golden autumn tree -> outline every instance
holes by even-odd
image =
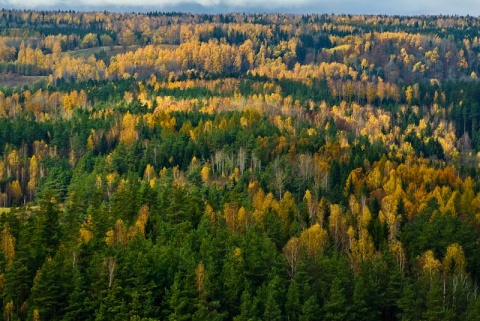
[[[227,226],[232,233],[236,233],[237,232],[239,228],[238,219],[238,208],[236,205],[232,204],[226,204],[225,203],[223,212],[225,221],[227,225]]]
[[[79,232],[80,235],[78,241],[82,243],[89,243],[90,241],[93,237],[93,231],[92,233],[93,226],[92,222],[92,218],[90,215],[86,218],[88,219],[81,225]]]
[[[287,191],[284,196],[279,202],[278,211],[277,211],[282,223],[285,232],[288,232],[290,228],[293,221],[298,218],[299,213],[292,193]]]
[[[404,274],[407,263],[407,259],[404,248],[403,247],[401,242],[397,240],[393,240],[395,241],[390,242],[390,250],[394,257],[398,266],[399,266],[401,272]]]
[[[296,274],[297,266],[299,262],[301,257],[302,245],[302,241],[297,237],[292,237],[287,243],[283,249],[283,253],[289,267],[288,271],[289,275],[293,278]]]
[[[4,319],[8,321],[12,321],[14,320],[13,315],[14,311],[14,307],[13,300],[9,300],[11,301],[7,302],[3,311],[3,315]]]
[[[20,156],[17,150],[13,149],[8,155],[7,160],[8,160],[7,165],[8,163],[7,170],[7,176],[9,177],[13,175],[18,179],[19,178],[20,166]]]
[[[445,275],[462,276],[466,276],[466,261],[464,252],[461,246],[455,243],[448,246],[445,256],[442,263],[443,271]]]
[[[40,314],[38,309],[34,309],[33,314],[32,320],[35,321],[41,321]]]
[[[21,186],[19,181],[18,180],[14,180],[8,185],[10,185],[10,189],[11,195],[16,202],[18,202],[22,196],[23,194]]]
[[[210,167],[206,165],[205,164],[202,168],[200,173],[202,182],[205,184],[209,182],[210,178]]]
[[[140,208],[139,213],[137,219],[135,223],[135,227],[140,234],[141,236],[145,236],[145,229],[147,224],[150,217],[150,213],[148,205],[144,205]]]
[[[136,129],[136,117],[128,112],[123,116],[122,123],[122,128],[120,132],[120,141],[128,145],[132,144],[138,140],[138,133]]]
[[[428,250],[419,258],[419,262],[422,273],[429,277],[430,282],[432,282],[434,277],[439,274],[442,268],[442,263],[437,259],[436,259],[432,250]]]
[[[207,275],[203,262],[199,262],[195,269],[196,281],[196,287],[199,297],[200,300],[203,301],[206,299],[205,286],[206,280],[208,276]]]
[[[1,248],[4,256],[7,260],[9,266],[12,262],[15,255],[15,239],[13,235],[10,232],[8,224],[5,224],[1,234]]]
[[[125,224],[122,219],[118,219],[115,224],[114,228],[109,230],[106,235],[105,240],[106,244],[109,246],[121,245],[125,247],[128,241],[127,234],[127,229]]]
[[[147,165],[144,172],[144,177],[149,183],[150,181],[150,180],[156,177],[156,174],[155,169],[153,165],[147,164]]]
[[[27,184],[27,188],[29,195],[29,199],[32,200],[35,192],[36,184],[37,186],[38,166],[37,158],[34,154],[30,159],[29,166],[29,176],[30,178]]]
[[[314,198],[311,193],[310,190],[307,189],[305,193],[304,200],[306,201],[309,218],[309,221],[313,223],[314,222],[316,222],[318,215],[319,206],[318,205],[318,201],[314,199]]]
[[[349,239],[349,256],[353,270],[359,272],[362,262],[364,262],[373,259],[375,253],[375,249],[372,238],[368,231],[368,227],[370,222],[372,218],[370,211],[367,206],[364,206],[361,213],[357,219],[357,226],[356,231],[353,226],[350,226],[347,232]]]
[[[347,239],[347,232],[346,219],[344,215],[343,211],[340,205],[336,204],[330,204],[330,214],[328,224],[330,237],[331,237],[337,249],[344,249]]]
[[[323,253],[324,250],[328,241],[328,234],[326,230],[321,227],[318,223],[316,223],[306,230],[301,233],[300,239],[304,247],[306,252],[310,257],[314,259]]]

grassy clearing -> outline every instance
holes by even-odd
[[[93,55],[98,54],[105,52],[106,56],[110,57],[115,55],[137,50],[139,48],[138,44],[133,46],[130,46],[125,48],[122,46],[111,46],[113,47],[107,46],[97,47],[85,49],[79,49],[71,51],[64,52],[73,58],[88,58]]]
[[[179,47],[179,45],[164,44],[162,45],[159,46],[163,49],[166,49],[173,50]]]
[[[12,209],[19,209],[16,211],[17,215],[23,216],[24,215],[31,215],[33,211],[36,211],[40,209],[40,206],[37,205],[32,206],[28,205],[29,204],[19,207],[0,207],[0,216],[4,214],[12,213]],[[63,210],[63,205],[58,207],[62,212]]]
[[[101,53],[103,51],[107,51],[109,47],[94,47],[96,48],[80,49],[65,52],[64,55],[68,55],[73,58],[87,58],[93,55]]]
[[[29,86],[40,80],[47,80],[49,79],[45,76],[26,76],[8,73],[0,73],[0,83],[2,87],[22,87],[26,85]]]
[[[350,47],[351,46],[347,44],[345,45],[340,45],[326,50],[329,51],[331,53],[338,51],[347,51]]]
[[[88,58],[93,55],[105,52],[106,57],[110,57],[132,51],[136,51],[141,46],[135,45],[132,46],[125,47],[121,46],[104,46],[92,48],[84,49],[79,49],[65,52],[64,54],[67,54],[74,58]],[[179,46],[175,45],[170,45],[167,44],[159,46],[163,49],[173,50]]]

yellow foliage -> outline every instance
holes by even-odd
[[[143,205],[140,209],[139,212],[138,217],[135,223],[135,226],[142,236],[145,236],[145,228],[150,216],[149,208],[147,205]]]
[[[442,186],[441,189],[438,185],[431,194],[437,201],[439,206],[439,210],[440,214],[445,215],[447,214],[454,215],[456,214],[456,208],[455,204],[458,191],[453,191],[447,186]]]
[[[155,187],[157,179],[156,178],[152,178],[151,180],[150,178],[149,184],[150,188],[154,189],[153,188]]]
[[[242,127],[246,128],[249,125],[248,122],[247,118],[242,116],[240,119],[240,123]]]
[[[349,208],[352,215],[354,215],[354,217],[356,217],[360,214],[361,206],[358,202],[355,196],[356,195],[351,194],[349,198]],[[349,180],[352,176],[352,172],[349,177]]]
[[[144,172],[144,178],[149,181],[154,178],[155,178],[156,174],[155,170],[153,165],[147,164],[147,165]]]
[[[288,271],[290,276],[292,277],[295,275],[297,267],[301,254],[302,244],[301,240],[297,237],[292,237],[287,243],[283,249],[283,253],[287,262],[289,266],[289,270]]]
[[[197,290],[199,294],[200,298],[203,298],[204,292],[204,285],[206,277],[207,277],[204,264],[202,263],[204,262],[199,262],[199,263],[195,269],[196,279],[196,284]]]
[[[405,268],[405,266],[407,262],[406,255],[401,242],[397,240],[395,240],[390,243],[390,250],[394,257],[401,271],[403,272]]]
[[[450,274],[448,273],[459,275],[464,275],[466,272],[466,261],[463,249],[460,245],[455,243],[456,244],[449,245],[443,261],[443,269],[446,274]]]
[[[7,260],[9,265],[10,265],[15,255],[15,239],[9,230],[8,224],[5,224],[3,230],[1,234],[1,243],[2,241],[1,247],[4,255]]]
[[[316,130],[314,128],[310,128],[307,130],[307,134],[310,136],[312,136],[316,135]]]
[[[122,122],[122,129],[120,133],[120,141],[125,143],[129,145],[132,144],[137,141],[138,137],[138,133],[136,130],[136,117],[128,112],[124,115]]]
[[[214,211],[211,205],[209,204],[207,204],[205,208],[205,210],[204,215],[208,217],[210,219],[210,223],[213,225],[215,222],[216,216]]]
[[[108,246],[113,246],[115,244],[114,239],[114,231],[115,230],[111,229],[107,231],[105,241]]]
[[[242,232],[243,231],[251,224],[251,213],[246,211],[244,207],[241,207],[238,212],[238,222],[239,228]]]
[[[39,309],[34,309],[33,314],[33,321],[41,321],[40,314],[38,310]]]
[[[310,190],[307,189],[305,193],[304,199],[306,200],[308,213],[311,224],[312,223],[317,221],[319,216],[319,208],[317,200],[312,197]]]
[[[38,165],[37,158],[34,154],[30,159],[29,168],[29,172],[30,178],[36,178],[38,173]]]
[[[196,141],[197,136],[194,130],[189,130],[189,134],[190,138],[193,142],[197,142]]]
[[[408,86],[405,92],[406,100],[408,104],[410,104],[412,100],[413,96],[413,90],[412,86]]]
[[[13,197],[17,200],[19,200],[23,194],[22,193],[22,189],[20,184],[18,180],[14,180],[14,181],[10,183],[10,189]]]
[[[360,219],[360,227],[366,229],[367,229],[370,222],[372,218],[371,212],[367,206],[363,206],[362,213]]]
[[[234,257],[238,260],[243,260],[242,254],[242,250],[238,247],[236,247],[233,252]]]
[[[202,167],[201,172],[201,178],[203,183],[207,183],[209,182],[210,174],[210,170],[209,166],[206,165]]]
[[[358,237],[356,237],[356,234],[352,226],[350,226],[347,232],[348,236],[349,236],[350,250],[348,254],[350,259],[351,264],[354,271],[359,272],[360,268],[362,262],[369,260],[373,258],[375,254],[375,250],[374,246],[373,241],[366,228],[360,227],[358,233]]]
[[[4,310],[3,311],[4,319],[7,320],[12,320],[12,316],[14,309],[14,307],[13,300],[10,300],[5,306]]]
[[[95,184],[97,189],[101,189],[102,185],[103,185],[102,178],[98,173],[96,176],[96,179]]]
[[[92,132],[87,139],[87,151],[90,151],[94,149],[95,147],[94,139],[93,134],[94,136],[94,130],[92,130]]]
[[[159,171],[159,176],[163,178],[167,175],[166,174],[167,170],[165,166],[164,166],[160,172]]]
[[[232,233],[236,233],[238,230],[238,209],[236,205],[229,204],[225,204],[223,213],[225,221],[229,229]]]
[[[295,201],[292,194],[291,193],[287,191],[284,195],[282,199],[280,200],[278,208],[278,213],[285,229],[288,230],[291,224],[291,220],[292,222],[298,214],[298,210],[295,204]]]
[[[118,219],[115,224],[114,228],[109,230],[106,234],[105,241],[108,246],[121,245],[126,246],[128,240],[127,237],[127,231],[126,227],[124,223],[121,219]]]
[[[127,104],[129,104],[133,102],[134,97],[132,93],[128,91],[127,90],[124,94],[124,99]]]
[[[8,165],[15,171],[20,164],[20,158],[18,154],[17,150],[14,149],[9,153],[7,158],[8,160]]]
[[[88,243],[93,237],[93,233],[88,229],[82,226],[80,229],[80,240],[85,243]]]
[[[434,254],[432,250],[427,250],[419,259],[420,266],[425,274],[426,274],[432,279],[434,275],[440,272],[442,265],[439,260],[435,259]]]
[[[326,230],[321,227],[318,223],[316,223],[306,230],[302,232],[300,238],[305,249],[307,254],[313,258],[317,257],[319,254],[323,253],[325,247],[328,240],[328,234]]]
[[[388,219],[388,215],[392,214],[396,214],[397,210],[398,202],[397,198],[392,195],[387,195],[382,199],[381,204],[381,210],[379,213],[379,218],[381,222],[381,223],[385,223]]]
[[[346,220],[343,213],[341,206],[337,204],[331,204],[330,207],[329,226],[329,230],[332,238],[334,242],[338,249],[342,249],[344,247],[346,239]]]

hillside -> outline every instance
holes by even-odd
[[[0,15],[0,283],[1,320],[480,320],[480,81],[480,19],[468,16],[398,16],[239,14],[199,15],[176,13],[123,14],[103,12],[62,12],[1,10]]]

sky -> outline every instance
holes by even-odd
[[[480,0],[465,0],[461,1],[449,0],[353,0],[248,0],[241,1],[237,0],[143,0],[137,1],[125,0],[0,0],[0,8],[11,9],[39,9],[80,10],[84,11],[95,10],[102,10],[126,12],[159,11],[176,11],[202,13],[240,12],[253,13],[271,12],[294,13],[330,13],[369,14],[410,15],[433,14],[463,15],[480,16]]]

